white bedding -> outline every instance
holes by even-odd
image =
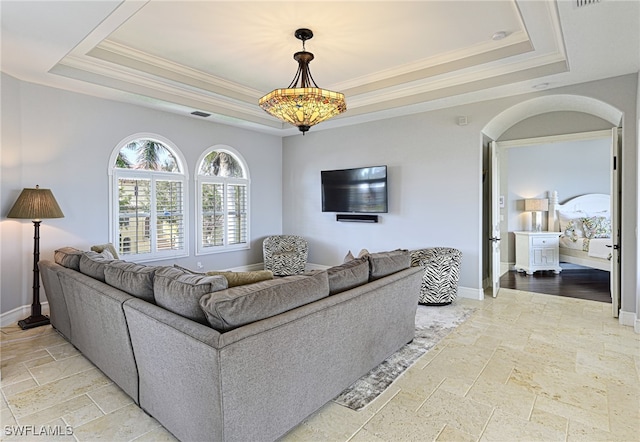
[[[562,248],[586,252],[589,257],[606,259],[610,259],[611,249],[612,241],[611,238],[595,238],[591,239],[583,238],[578,238],[575,242],[568,237],[563,235],[561,237],[559,246]]]
[[[563,204],[559,204],[557,191],[549,191],[549,203],[548,230],[561,232],[560,245],[560,258],[562,262],[571,263],[611,272],[613,249],[606,246],[612,244],[612,239],[605,236],[611,236],[612,227],[610,214],[611,202],[610,196],[606,194],[588,194],[572,198]]]
[[[598,258],[610,259],[612,248],[612,242],[611,238],[594,238],[587,241],[589,242],[588,249],[588,256]]]

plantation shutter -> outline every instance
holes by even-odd
[[[244,184],[229,184],[227,190],[227,217],[228,239],[228,244],[242,244],[247,242],[247,186]]]
[[[118,178],[118,212],[119,254],[125,255],[130,254],[142,254],[151,252],[150,229],[151,181],[147,179]]]
[[[157,179],[155,183],[156,197],[156,224],[157,228],[156,241],[156,247],[158,251],[167,250],[183,250],[185,244],[184,231],[184,214],[183,185],[182,181],[164,180]]]
[[[206,248],[220,246],[224,246],[224,217],[225,219],[223,208],[224,186],[222,183],[212,183],[208,182],[202,184],[201,190],[202,230],[202,247]]]

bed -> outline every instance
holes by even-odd
[[[571,263],[602,270],[611,271],[611,254],[612,248],[610,206],[610,196],[606,194],[587,194],[573,198],[561,204],[559,203],[557,191],[552,191],[549,195],[548,230],[561,232],[559,252],[560,262]]]

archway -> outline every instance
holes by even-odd
[[[482,131],[484,141],[482,146],[493,146],[490,142],[498,140],[508,130],[517,124],[529,118],[544,114],[555,112],[577,112],[594,116],[609,123],[616,128],[621,125],[623,118],[623,112],[607,103],[593,98],[566,94],[559,94],[533,98],[513,106],[503,111],[486,124]],[[496,192],[491,193],[491,186],[496,186],[497,180],[491,179],[486,181],[493,184],[485,186],[484,193],[483,224],[481,237],[494,240],[494,244],[491,248],[483,242],[483,255],[485,259],[483,266],[483,273],[488,276],[489,284],[493,286],[494,297],[496,292],[496,271],[489,271],[499,265],[499,247],[495,245],[496,235],[500,244],[499,235],[495,234],[497,206]],[[620,287],[620,265],[614,265],[612,274],[612,294],[616,294],[614,302],[614,316],[618,316]],[[616,190],[620,180],[619,168],[612,174],[613,190],[615,197],[614,209],[620,207],[620,192]],[[486,147],[485,164],[498,164],[491,158],[498,153],[494,148]],[[620,253],[617,247],[621,239],[614,237],[614,262]],[[618,148],[617,135],[611,135],[614,147],[612,153],[615,157]],[[612,219],[620,220],[619,210],[612,210]],[[489,174],[500,173],[493,171],[489,166]]]

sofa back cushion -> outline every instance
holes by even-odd
[[[154,289],[153,284],[156,267],[115,260],[108,265],[104,269],[105,282],[109,285],[120,290],[149,302],[154,302]]]
[[[297,275],[264,281],[253,284],[240,286],[204,295],[200,300],[200,305],[211,327],[221,332],[228,331],[246,324],[277,315],[328,296],[329,292],[328,273],[324,271],[311,276]]]
[[[79,271],[80,265],[80,259],[83,253],[83,251],[76,249],[72,247],[64,247],[60,249],[54,251],[54,259],[55,263],[67,268],[77,271]]]
[[[219,276],[211,276],[199,274],[195,274],[173,267],[161,267],[156,270],[153,285],[156,303],[160,306],[172,312],[200,323],[207,324],[207,319],[200,306],[200,298],[205,294],[225,289],[228,287],[226,278]]]
[[[81,256],[79,262],[79,271],[84,274],[105,283],[105,267],[114,260],[113,256],[106,250],[101,253],[90,251],[84,252]]]
[[[329,283],[330,295],[333,295],[367,283],[369,278],[369,263],[367,257],[361,257],[363,258],[353,259],[344,263],[344,264],[327,269]]]
[[[391,251],[375,253],[371,253],[368,255],[370,271],[370,281],[376,280],[410,267],[411,263],[411,257],[408,250],[400,249]]]

